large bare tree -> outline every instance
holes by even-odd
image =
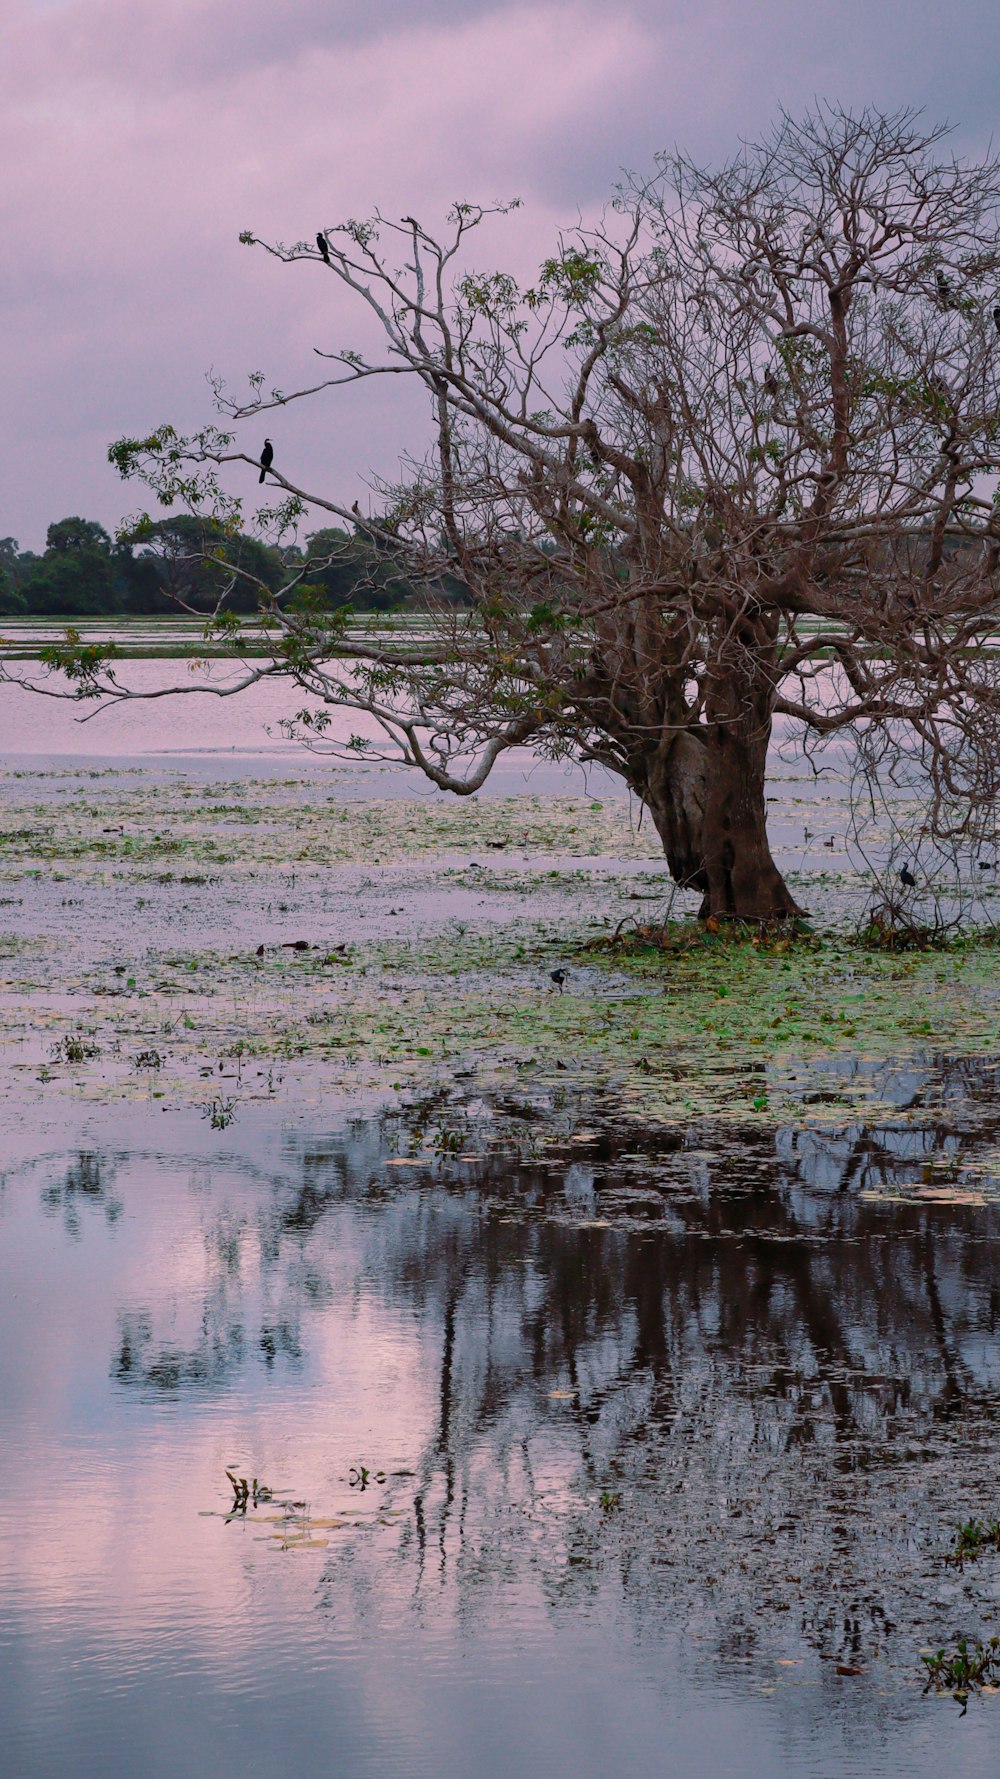
[[[1000,766],[1000,682],[991,645],[1000,602],[1000,522],[994,473],[1000,459],[1000,162],[960,163],[917,115],[819,109],[799,122],[783,116],[770,136],[714,171],[666,154],[650,180],[627,180],[600,221],[564,237],[529,288],[505,273],[470,270],[471,241],[488,211],[458,204],[441,241],[413,218],[341,223],[314,243],[256,244],[285,263],[338,281],[380,324],[384,356],[325,348],[322,380],[291,395],[254,385],[243,403],[215,386],[220,408],[238,422],[378,376],[415,378],[426,391],[434,444],[396,480],[375,483],[369,519],[301,485],[276,447],[269,475],[280,496],[262,523],[281,526],[309,507],[336,515],[428,589],[426,621],[410,633],[332,616],[310,592],[321,564],[307,558],[278,597],[260,588],[273,653],[246,663],[236,685],[284,674],[307,695],[299,726],[319,737],[336,705],[361,709],[383,744],[450,792],[474,792],[506,749],[525,745],[602,764],[621,776],[655,821],[674,880],[701,891],[703,916],[774,919],[799,912],[769,851],[764,768],[774,717],[792,719],[808,735],[880,730],[927,775],[932,832],[970,829],[994,800]],[[242,504],[222,489],[231,464],[257,466],[218,425],[185,440],[170,429],[111,449],[123,474],[144,477],[162,502],[243,524]],[[112,669],[89,660],[86,687],[124,695]]]

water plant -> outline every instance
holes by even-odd
[[[387,1476],[381,1471],[373,1471],[368,1467],[362,1464],[351,1466],[348,1476],[349,1487],[363,1491],[373,1483],[384,1484]]]
[[[66,1034],[53,1045],[50,1053],[54,1061],[75,1064],[100,1056],[100,1045],[80,1033]]]
[[[235,1121],[237,1102],[236,1097],[228,1097],[216,1096],[203,1111],[203,1116],[208,1118],[213,1129],[224,1130]]]
[[[267,1485],[260,1483],[255,1476],[251,1481],[244,1477],[238,1477],[227,1468],[225,1473],[234,1490],[234,1502],[232,1511],[246,1513],[249,1504],[256,1508],[260,1504],[270,1503],[273,1498],[273,1492]]]
[[[921,1656],[927,1673],[924,1691],[951,1692],[962,1704],[964,1713],[970,1693],[984,1686],[994,1684],[1000,1677],[1000,1637],[991,1637],[987,1643],[971,1643],[963,1636],[952,1650],[941,1649]]]
[[[987,1550],[1000,1551],[1000,1519],[985,1522],[973,1517],[957,1526],[954,1550],[946,1554],[945,1561],[963,1569],[966,1560],[975,1560]]]

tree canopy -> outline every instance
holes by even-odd
[[[332,278],[380,324],[384,357],[324,346],[325,376],[295,392],[267,392],[257,376],[245,401],[215,384],[224,422],[182,439],[170,427],[111,447],[121,474],[143,478],[163,503],[206,516],[229,532],[246,522],[225,478],[258,459],[237,447],[235,424],[378,377],[411,376],[426,390],[431,430],[428,456],[376,485],[377,516],[366,519],[300,482],[277,442],[262,530],[278,536],[309,507],[387,550],[412,584],[427,588],[431,621],[414,640],[342,623],[311,600],[317,565],[307,556],[279,590],[240,565],[278,639],[270,662],[246,666],[246,685],[266,673],[285,675],[307,696],[299,724],[317,737],[337,705],[365,712],[389,750],[459,794],[478,788],[503,750],[522,745],[602,763],[623,777],[654,818],[675,880],[701,890],[703,914],[765,919],[798,912],[767,846],[765,788],[767,745],[776,716],[817,740],[842,730],[881,735],[894,758],[919,766],[929,786],[931,831],[972,833],[993,814],[1000,758],[1000,697],[992,641],[1000,597],[1000,306],[1000,162],[962,163],[912,111],[892,116],[822,107],[798,120],[783,115],[772,132],[719,168],[702,168],[681,153],[660,156],[652,176],[625,180],[601,219],[561,237],[531,283],[469,264],[483,209],[460,203],[440,240],[415,219],[350,221],[325,229],[328,250],[242,238],[303,273]],[[434,596],[459,586],[464,604]]]

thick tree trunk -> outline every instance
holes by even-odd
[[[769,684],[763,677],[751,681],[735,671],[719,676],[707,713],[709,720],[673,736],[664,749],[644,758],[635,789],[649,809],[661,839],[672,876],[677,883],[701,891],[703,899],[698,917],[762,922],[789,919],[802,915],[770,853],[766,823],[765,767],[771,724]]]
[[[693,646],[688,626],[665,613],[654,596],[635,600],[606,619],[586,696],[594,729],[614,739],[613,761],[653,817],[674,882],[702,893],[701,917],[762,923],[790,919],[802,915],[771,855],[766,828],[765,770],[778,672],[778,616],[749,597],[729,596],[720,602]],[[695,663],[702,696],[694,709],[688,697]]]
[[[771,855],[766,826],[765,760],[771,720],[768,715],[765,732],[747,733],[742,723],[716,724],[710,742],[711,768],[708,777],[708,795],[702,831],[702,850],[707,883],[700,918],[711,916],[756,921],[775,921],[802,914]]]

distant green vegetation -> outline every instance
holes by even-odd
[[[425,591],[408,580],[390,545],[359,529],[354,535],[332,527],[308,536],[305,547],[274,548],[246,535],[228,536],[219,528],[185,514],[148,524],[137,542],[114,541],[99,523],[73,516],[49,525],[44,554],[21,550],[15,537],[0,537],[0,617],[68,618],[150,616],[213,612],[221,601],[231,611],[249,615],[311,562],[308,584],[312,596],[335,610],[348,606],[361,611],[412,610],[425,603]],[[464,592],[458,583],[443,590],[447,598],[462,601]]]

